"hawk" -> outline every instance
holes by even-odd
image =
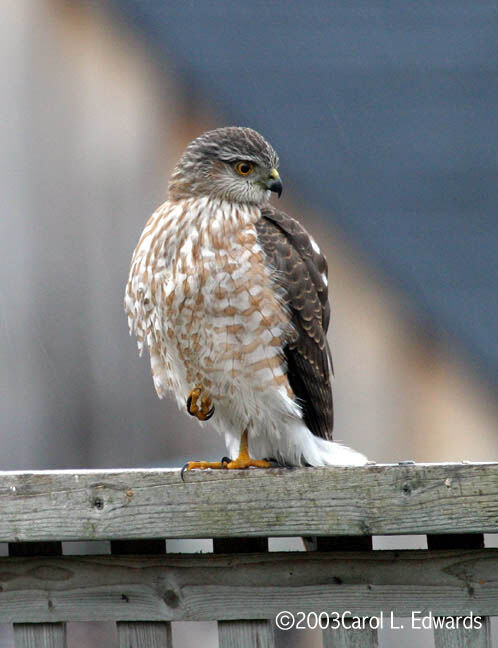
[[[169,184],[168,199],[149,219],[134,252],[124,298],[131,332],[135,332],[140,353],[148,346],[154,384],[159,398],[172,391],[180,406],[203,423],[211,418],[224,435],[229,454],[219,462],[191,461],[183,469],[270,467],[270,459],[285,465],[362,465],[367,459],[361,454],[332,440],[333,409],[331,385],[332,361],[326,336],[330,317],[327,283],[327,263],[316,242],[298,221],[273,207],[269,201],[271,192],[282,193],[277,153],[257,131],[241,127],[226,127],[206,132],[189,144],[174,169]]]

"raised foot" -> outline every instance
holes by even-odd
[[[215,409],[208,394],[203,393],[202,387],[197,386],[191,390],[187,399],[186,404],[187,410],[190,415],[195,416],[202,421],[208,420],[213,416]],[[207,463],[205,462],[195,462],[198,463]]]

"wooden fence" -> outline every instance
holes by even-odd
[[[414,611],[416,627],[432,614],[432,625],[444,625],[434,630],[436,648],[464,647],[487,648],[491,647],[489,616],[498,614],[498,549],[484,548],[483,533],[498,533],[498,463],[372,465],[360,468],[286,469],[191,472],[181,481],[179,470],[115,470],[0,473],[0,542],[9,542],[9,556],[0,559],[0,622],[14,623],[15,648],[62,648],[66,646],[66,621],[116,621],[120,648],[155,648],[171,646],[171,621],[218,620],[220,647],[273,647],[275,619],[279,612],[288,611],[288,617],[279,617],[280,623],[307,625],[341,625],[323,630],[324,648],[369,647],[378,646],[376,624],[389,627],[391,615],[407,618],[409,628]],[[372,535],[427,534],[428,550],[372,550]],[[213,538],[213,554],[167,554],[165,538]],[[111,540],[111,555],[62,556],[61,541]],[[269,536],[304,536],[307,552],[268,552]],[[365,624],[365,629],[342,628],[342,614],[346,625]]]

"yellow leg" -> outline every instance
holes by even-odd
[[[251,458],[248,451],[248,434],[247,429],[243,433],[241,439],[239,453],[238,457],[236,459],[225,464],[227,469],[243,469],[251,467],[264,468],[270,468],[270,462],[263,460],[256,460]]]

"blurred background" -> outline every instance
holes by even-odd
[[[497,71],[498,59],[496,3],[484,0],[401,4],[388,1],[218,2],[139,0],[3,0],[0,24],[0,176],[1,190],[0,383],[1,469],[152,466],[177,466],[192,458],[220,458],[226,451],[216,432],[201,428],[171,401],[156,399],[147,358],[139,358],[123,312],[123,296],[131,255],[147,218],[166,197],[167,178],[187,142],[207,129],[230,124],[250,126],[260,131],[280,153],[284,193],[279,206],[300,220],[327,251],[332,312],[330,338],[335,368],[336,436],[378,462],[478,460],[498,460],[498,299]],[[185,645],[216,645],[216,628],[209,624],[201,630],[178,629]],[[102,627],[89,634],[73,626],[73,645],[102,646]],[[320,646],[318,636],[296,636],[294,646]],[[412,645],[431,645],[419,632]]]

